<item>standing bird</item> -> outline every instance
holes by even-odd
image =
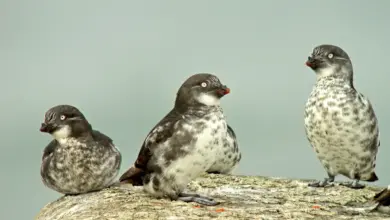
[[[158,198],[166,196],[173,200],[178,200],[186,202],[194,202],[205,205],[215,205],[220,204],[211,198],[189,193],[184,193],[187,184],[204,172],[229,172],[239,163],[241,156],[238,150],[233,130],[228,126],[219,100],[231,90],[223,85],[217,77],[211,74],[202,73],[193,75],[186,80],[178,90],[174,107],[150,132],[145,139],[142,146],[137,159],[133,166],[119,178],[122,183],[129,182],[135,185],[143,185],[146,192]]]
[[[371,182],[379,180],[374,170],[377,152],[380,145],[379,136],[378,122],[371,104],[368,99],[356,90],[353,84],[353,69],[351,61],[346,52],[339,47],[332,45],[321,45],[314,48],[312,53],[305,64],[315,71],[317,78],[315,85],[306,104],[304,121],[306,134],[309,141],[316,153],[318,158],[329,176],[322,181],[311,183],[308,186],[317,187],[324,187],[334,181],[335,176],[340,174],[354,180],[351,182],[341,184],[354,189],[364,188],[364,185],[359,184],[359,180]]]
[[[49,109],[45,114],[44,122],[41,126],[40,131],[51,134],[54,138],[44,150],[42,159],[41,170],[41,175],[43,183],[48,187],[60,193],[68,195],[73,195],[96,191],[106,188],[113,184],[118,174],[121,163],[121,154],[115,146],[110,138],[96,130],[94,130],[82,113],[75,107],[68,105],[59,105]]]

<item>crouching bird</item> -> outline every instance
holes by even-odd
[[[68,105],[59,105],[49,109],[45,114],[45,118],[39,131],[51,134],[55,138],[46,147],[43,153],[41,167],[41,177],[44,185],[60,193],[68,195],[73,195],[97,191],[110,186],[114,183],[119,171],[121,163],[121,154],[109,137],[96,130],[93,130],[91,125],[80,111],[76,107]]]

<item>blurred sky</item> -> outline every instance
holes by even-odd
[[[303,123],[304,106],[315,81],[315,73],[303,65],[314,46],[325,43],[339,45],[348,52],[354,64],[356,88],[370,98],[380,122],[381,142],[377,165],[378,185],[388,185],[390,181],[386,168],[390,163],[385,156],[390,154],[390,123],[388,99],[386,88],[390,79],[388,68],[390,44],[389,13],[390,1],[336,0],[321,1],[253,0],[238,1],[214,0],[181,1],[176,0],[121,1],[64,1],[0,0],[0,95],[1,167],[2,172],[0,219],[32,219],[45,204],[58,198],[59,194],[43,186],[40,177],[40,165],[42,152],[51,137],[38,131],[46,110],[57,104],[70,104],[79,108],[95,128],[110,136],[122,151],[123,157],[121,173],[133,163],[143,140],[151,128],[172,108],[176,91],[184,80],[196,72],[212,72],[231,88],[231,93],[223,99],[222,103],[229,122],[236,131],[243,155],[237,174],[276,176],[299,178],[323,178],[326,174],[306,140]]]

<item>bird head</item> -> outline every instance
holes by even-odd
[[[86,119],[82,113],[75,107],[68,105],[59,105],[51,108],[45,113],[44,121],[41,125],[40,130],[42,132],[51,134],[57,140],[80,136],[91,130],[91,126]]]
[[[314,70],[319,77],[336,76],[340,74],[344,74],[344,76],[340,75],[340,76],[345,77],[345,75],[351,75],[353,71],[352,70],[352,64],[350,59],[348,55],[344,50],[337,46],[326,44],[320,45],[314,48],[312,54],[308,58],[305,64],[313,70]]]
[[[225,85],[223,85],[220,81],[215,75],[206,73],[200,73],[191,76],[184,82],[180,88],[177,93],[176,102],[175,104],[176,106],[185,104],[190,106],[193,105],[197,105],[216,106],[220,104],[220,99],[226,95],[230,93],[230,89]]]

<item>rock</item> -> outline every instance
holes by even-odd
[[[319,189],[307,187],[308,180],[298,180],[266,177],[221,175],[206,174],[189,184],[188,189],[204,195],[210,195],[222,203],[218,206],[210,207],[200,206],[194,203],[186,203],[178,201],[172,201],[165,199],[154,199],[143,192],[141,187],[135,187],[128,184],[110,188],[101,191],[75,196],[65,196],[45,206],[35,219],[40,220],[129,220],[133,219],[150,220],[182,220],[213,219],[235,220],[246,219],[250,220],[257,219],[269,220],[274,219],[317,219],[330,219],[334,220],[343,219],[382,219],[390,219],[389,215],[384,214],[364,208],[369,202],[373,196],[380,188],[370,187],[360,190],[355,190],[337,185],[333,187]]]

